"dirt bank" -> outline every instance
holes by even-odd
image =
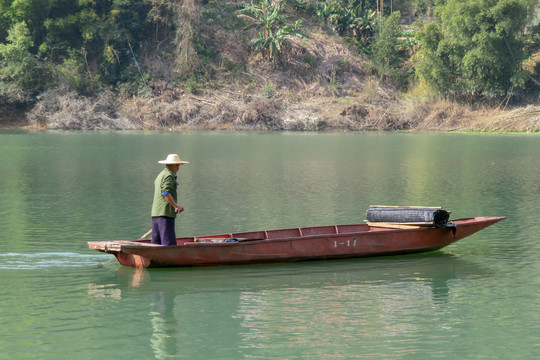
[[[415,100],[383,99],[374,91],[379,102],[366,99],[365,94],[340,98],[320,96],[298,98],[294,99],[284,93],[268,97],[229,92],[218,92],[201,95],[183,95],[176,99],[162,97],[150,99],[146,98],[115,99],[110,93],[91,99],[72,94],[51,94],[31,109],[20,109],[0,108],[0,128],[53,129],[78,129],[95,130],[120,129],[225,130],[233,131],[250,130],[277,131],[358,131],[367,130],[392,131],[396,130],[449,131],[540,132],[540,105],[509,108],[478,108],[444,100]]]

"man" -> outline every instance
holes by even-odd
[[[152,217],[152,244],[171,245],[176,245],[175,222],[176,214],[184,211],[183,207],[177,204],[177,173],[181,165],[190,163],[186,161],[181,161],[178,154],[169,154],[166,160],[162,160],[157,162],[167,165],[154,181],[154,197],[151,215]]]

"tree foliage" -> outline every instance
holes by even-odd
[[[63,0],[0,0],[0,67],[1,80],[0,95],[11,101],[27,101],[39,91],[49,86],[63,86],[84,93],[89,93],[103,86],[113,86],[121,79],[122,71],[132,64],[132,56],[127,43],[138,41],[143,38],[148,27],[147,17],[150,7],[146,0],[81,0],[77,1]]]
[[[400,12],[398,11],[393,13],[388,17],[384,19],[376,34],[372,49],[373,47],[373,60],[377,67],[380,74],[385,74],[391,69],[397,67],[400,61],[398,50],[398,38],[401,33],[399,25],[400,16]]]
[[[30,50],[33,45],[29,30],[25,22],[20,22],[15,24],[9,29],[6,44],[0,44],[0,93],[3,93],[7,100],[15,102],[28,102],[35,91],[41,89],[41,73],[39,64],[37,60],[32,54]]]
[[[404,42],[412,39],[400,32],[398,9],[411,14],[428,14],[436,7],[437,22],[426,25],[420,33],[421,49],[417,57],[416,73],[434,88],[443,93],[506,93],[525,86],[525,74],[520,65],[534,46],[524,40],[523,31],[536,4],[536,0],[408,0],[404,1],[356,0],[254,0],[238,11],[241,2],[224,2],[183,0],[0,0],[0,101],[26,104],[34,101],[39,94],[53,87],[88,95],[108,89],[122,93],[137,94],[147,90],[145,80],[160,80],[193,89],[198,89],[202,78],[206,81],[223,69],[244,69],[247,64],[244,39],[250,37],[252,49],[275,67],[284,62],[290,49],[287,45],[292,37],[304,38],[302,17],[315,16],[323,21],[307,23],[321,25],[324,31],[333,31],[357,46],[358,56],[370,56],[380,74],[395,76],[403,65]],[[222,39],[236,39],[236,49],[225,49],[227,43]],[[240,24],[246,20],[253,26],[243,34]],[[146,62],[138,63],[139,55],[146,55]]]
[[[422,48],[419,56],[420,60],[416,68],[418,74],[430,85],[442,93],[504,94],[524,87],[526,74],[520,65],[527,55],[524,51],[523,31],[534,9],[535,0],[449,0],[436,8],[440,23],[427,25],[419,35]]]

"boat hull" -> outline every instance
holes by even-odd
[[[457,227],[455,232],[450,228],[420,227],[390,228],[370,226],[364,224],[285,229],[244,233],[214,235],[202,238],[209,240],[227,237],[241,240],[233,243],[215,242],[200,243],[195,241],[200,238],[194,237],[177,239],[178,246],[167,246],[153,245],[146,242],[121,241],[99,242],[89,242],[89,248],[113,254],[122,265],[136,267],[164,267],[209,266],[255,264],[334,259],[418,253],[438,250],[502,220],[506,217],[480,217],[455,220]]]

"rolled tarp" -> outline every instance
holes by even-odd
[[[375,223],[379,222],[384,223],[408,224],[434,226],[441,228],[446,227],[449,220],[450,212],[439,207],[422,207],[388,206],[370,206],[366,214],[366,218],[368,222]]]

